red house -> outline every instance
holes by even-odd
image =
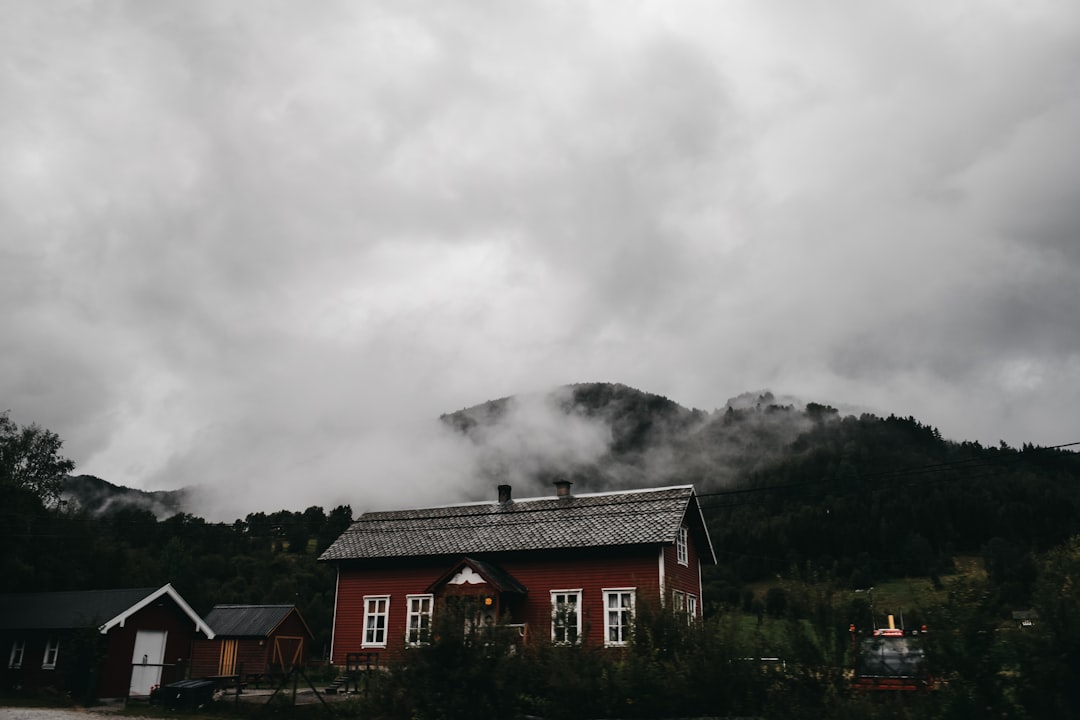
[[[669,607],[694,619],[700,615],[701,563],[715,564],[715,556],[692,485],[617,492],[572,495],[568,481],[559,481],[554,496],[514,500],[509,485],[500,485],[497,501],[420,509],[363,513],[319,558],[335,564],[338,570],[331,661],[342,666],[353,653],[378,653],[382,662],[401,661],[408,647],[425,642],[435,614],[450,601],[473,603],[476,623],[514,625],[526,643],[586,643],[618,648],[629,643],[632,616],[640,603]]]
[[[216,635],[211,639],[199,639],[192,646],[191,677],[240,676],[242,681],[272,681],[281,677],[293,667],[304,667],[307,662],[313,635],[296,607],[290,604],[225,604],[214,606],[205,619]]]
[[[107,697],[148,696],[153,687],[185,678],[193,639],[200,636],[213,638],[213,632],[169,583],[159,588],[148,588],[63,592],[43,592],[0,595],[0,645],[9,651],[1,682],[5,690],[34,690],[48,688],[69,692],[78,697]]]

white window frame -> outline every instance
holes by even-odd
[[[551,640],[553,644],[562,645],[570,645],[580,643],[582,639],[582,588],[575,589],[550,590],[551,606]],[[573,605],[576,622],[571,626],[568,622],[564,625],[559,623],[562,608],[569,605]],[[561,628],[565,636],[560,640],[557,636]],[[572,629],[575,636],[573,639],[566,637]],[[573,603],[569,602],[571,597],[575,598]]]
[[[391,595],[374,595],[372,596],[364,596],[364,607],[362,648],[385,648],[387,644],[390,605]]]
[[[409,646],[415,646],[429,644],[431,635],[434,600],[434,594],[411,594],[406,596],[407,607],[405,643]]]
[[[696,595],[688,593],[686,595],[686,611],[688,623],[696,622],[698,610],[698,599]]]
[[[42,669],[55,669],[59,654],[60,643],[58,638],[50,638],[46,641],[42,664]]]
[[[633,629],[633,620],[636,608],[636,588],[611,588],[602,590],[604,605],[604,641],[606,647],[623,647],[629,644]]]
[[[686,593],[680,590],[672,590],[672,611],[677,614],[684,613],[686,610]]]
[[[689,566],[688,553],[688,528],[684,525],[679,528],[677,535],[676,546],[677,560],[678,564],[685,566]]]
[[[11,669],[20,669],[22,665],[25,655],[25,639],[16,639],[13,642],[9,658],[9,663],[8,667]]]

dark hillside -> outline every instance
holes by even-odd
[[[747,472],[782,456],[800,431],[810,426],[810,422],[787,406],[778,406],[770,393],[743,396],[731,400],[724,410],[712,412],[686,408],[664,397],[618,384],[590,383],[566,386],[538,399],[530,396],[527,401],[535,405],[542,401],[548,413],[584,423],[606,439],[586,457],[569,457],[558,448],[527,447],[532,454],[525,463],[518,447],[507,449],[498,444],[499,428],[521,421],[515,412],[527,399],[517,396],[498,399],[442,416],[441,420],[469,437],[482,453],[489,452],[493,458],[486,466],[485,484],[500,479],[508,466],[528,469],[527,483],[541,489],[556,474],[580,483],[583,492],[685,483],[696,483],[700,488],[726,488]]]
[[[123,508],[149,511],[159,518],[165,518],[186,510],[190,493],[184,489],[172,491],[147,491],[118,486],[91,475],[79,475],[65,477],[62,482],[61,497],[71,505],[94,515],[118,510]]]
[[[851,587],[866,587],[889,576],[937,576],[950,570],[954,554],[983,555],[1001,592],[1020,605],[1031,600],[1026,585],[1034,554],[1055,547],[1080,531],[1080,458],[1074,452],[1027,446],[1020,449],[943,441],[937,431],[910,418],[864,416],[817,423],[790,445],[787,456],[742,477],[743,493],[708,496],[703,499],[715,543],[726,566],[721,573],[735,584],[782,574],[834,578]]]

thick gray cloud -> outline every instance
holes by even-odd
[[[340,502],[369,507],[412,493],[447,502],[465,494],[476,457],[429,425],[439,414],[489,399],[579,381],[614,380],[710,410],[743,391],[767,387],[802,398],[918,417],[955,439],[1053,444],[1079,440],[1080,308],[1080,178],[1073,145],[1080,118],[1080,9],[1067,2],[847,2],[445,3],[25,2],[0,2],[0,373],[0,403],[18,423],[36,421],[60,433],[80,470],[135,487],[215,486],[223,512]]]

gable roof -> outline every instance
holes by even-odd
[[[310,631],[293,604],[266,604],[256,605],[234,604],[218,604],[206,616],[207,624],[211,626],[217,636],[234,637],[266,637],[272,634],[291,612],[296,611],[301,623],[310,635]]]
[[[434,592],[447,583],[456,575],[464,569],[469,568],[484,581],[500,592],[510,592],[524,595],[527,591],[521,583],[509,573],[495,565],[473,558],[465,557],[440,577],[427,588],[427,592]]]
[[[715,557],[692,485],[637,490],[515,500],[504,503],[485,502],[421,509],[363,513],[319,558],[324,561],[423,556],[466,555],[515,551],[673,544],[683,521],[689,524],[702,561],[715,564]]]
[[[211,638],[215,635],[210,627],[186,602],[169,583],[159,588],[140,588],[84,591],[20,593],[0,595],[0,625],[3,629],[36,630],[59,630],[97,628],[103,635],[116,626],[123,627],[127,619],[163,596],[171,598],[192,621],[197,629]]]

